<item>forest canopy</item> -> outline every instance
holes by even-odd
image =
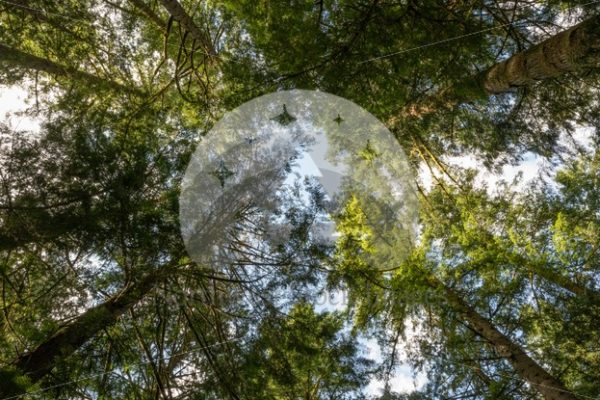
[[[0,400],[17,399],[466,399],[600,399],[600,101],[600,1],[458,0],[69,0],[0,0],[0,100],[16,90],[26,93],[25,108],[15,116],[37,122],[25,128],[3,114],[0,126]],[[332,216],[337,228],[335,243],[321,244],[310,232],[323,206],[323,191],[308,182],[309,200],[304,207],[286,205],[273,211],[288,228],[275,245],[248,238],[262,234],[262,210],[250,201],[241,209],[226,209],[232,228],[218,246],[220,254],[234,255],[209,266],[188,254],[179,223],[181,186],[189,162],[215,125],[228,112],[261,95],[299,89],[327,92],[353,102],[383,122],[406,157],[419,205],[417,235],[410,245],[397,229],[374,231],[373,226],[391,226],[397,221],[358,197],[350,197],[341,211]],[[546,166],[531,178],[503,179],[502,171],[536,159]],[[394,381],[409,368],[418,385],[394,386]],[[212,178],[223,187],[231,172],[224,165]],[[341,307],[318,303],[331,295],[345,298]],[[370,164],[378,153],[367,145],[361,157]],[[284,106],[279,122],[288,123],[293,117]],[[369,357],[368,348],[377,345],[380,355]]]

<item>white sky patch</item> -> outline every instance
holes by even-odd
[[[444,157],[443,161],[452,167],[464,169],[473,169],[479,172],[475,182],[479,186],[486,186],[489,193],[493,194],[500,181],[512,182],[520,173],[521,177],[514,189],[518,191],[523,191],[533,183],[539,181],[544,177],[553,177],[562,164],[552,166],[548,160],[529,151],[523,155],[521,162],[515,165],[505,165],[499,174],[489,170],[484,166],[482,161],[477,159],[474,155],[466,155],[458,157]],[[557,143],[567,149],[567,153],[576,154],[577,148],[587,151],[591,151],[593,147],[593,141],[594,129],[587,127],[579,127],[571,137],[562,134]],[[435,181],[432,173],[425,163],[421,163],[419,177],[421,184],[427,191],[431,189]],[[442,179],[446,178],[437,171],[436,176]]]
[[[396,348],[396,364],[389,380],[389,388],[391,392],[400,393],[410,393],[422,389],[427,382],[427,378],[425,373],[421,371],[415,371],[408,362],[408,352],[414,350],[414,346],[418,336],[423,336],[423,330],[422,323],[417,319],[405,322],[404,339],[400,338]],[[372,359],[380,363],[383,357],[381,348],[375,339],[367,339],[362,341],[362,344],[366,346],[368,352],[367,357]],[[373,396],[381,396],[385,387],[385,382],[380,379],[372,379],[365,390],[367,394]]]
[[[8,86],[0,85],[0,122],[6,124],[10,129],[15,131],[22,130],[34,132],[39,132],[40,128],[40,121],[23,113],[32,106],[28,102],[29,93],[19,85]]]
[[[517,165],[507,165],[502,168],[502,172],[498,174],[485,169],[481,162],[470,156],[454,157],[449,159],[449,164],[464,168],[471,168],[481,171],[476,180],[477,184],[482,185],[486,185],[489,191],[493,191],[501,180],[511,182],[521,173],[522,179],[518,185],[519,189],[525,188],[529,183],[538,178],[539,174],[544,166],[545,163],[543,159],[532,153],[526,153],[523,158],[523,161]]]
[[[521,173],[521,180],[517,186],[522,189],[529,185],[532,181],[537,180],[546,163],[544,159],[532,153],[527,153],[523,158],[522,162],[516,165],[507,165],[503,167],[501,173],[494,173],[485,168],[482,162],[472,155],[468,155],[457,157],[448,157],[443,159],[448,165],[465,169],[473,169],[478,171],[476,182],[478,186],[485,185],[490,193],[494,191],[498,183],[502,180],[509,182],[513,181]],[[424,163],[422,163],[419,173],[420,182],[426,191],[430,190],[435,182],[434,176]],[[436,173],[435,176],[443,180],[448,180],[440,173]]]
[[[425,375],[421,373],[415,375],[413,370],[408,364],[403,364],[396,368],[396,373],[389,379],[389,387],[391,392],[398,393],[409,393],[420,390],[427,382],[427,379]],[[374,379],[369,384],[366,389],[366,394],[378,396],[382,395],[385,387],[385,383],[382,380]]]

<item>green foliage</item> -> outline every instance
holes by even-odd
[[[500,186],[495,197],[475,185],[473,172],[462,171],[454,183],[442,182],[424,196],[418,244],[412,243],[392,210],[383,210],[374,199],[351,197],[336,219],[339,239],[333,249],[313,243],[309,230],[322,200],[314,187],[311,207],[280,210],[293,231],[275,247],[235,236],[227,248],[232,254],[269,253],[260,261],[243,258],[214,268],[193,263],[186,257],[177,222],[180,179],[197,141],[223,113],[260,94],[287,88],[316,88],[353,100],[389,124],[415,165],[474,152],[490,166],[499,166],[532,151],[549,158],[565,155],[556,140],[583,125],[598,128],[597,71],[560,78],[508,94],[485,99],[474,74],[542,39],[541,33],[565,23],[565,13],[578,20],[597,13],[597,3],[552,1],[544,3],[331,0],[179,2],[193,22],[210,36],[218,55],[212,59],[159,1],[94,0],[51,2],[31,0],[24,2],[0,2],[0,83],[27,89],[29,106],[24,115],[40,119],[40,132],[21,131],[7,123],[0,126],[0,271],[2,275],[0,331],[0,394],[2,398],[45,387],[39,398],[199,398],[340,399],[363,398],[363,389],[376,369],[385,379],[397,364],[396,343],[404,337],[412,366],[428,372],[428,383],[419,394],[385,394],[382,398],[408,399],[462,397],[485,399],[530,398],[538,395],[468,325],[434,282],[444,283],[574,391],[593,398],[600,395],[598,251],[600,242],[600,156],[583,153],[557,173],[555,183],[515,195],[509,185]],[[181,268],[154,283],[143,298],[114,313],[116,322],[102,327],[77,348],[67,346],[52,362],[52,373],[38,379],[14,369],[16,362],[73,324],[85,311],[112,298],[124,288],[136,287],[148,273],[175,264]],[[349,303],[345,313],[317,313],[309,303],[325,281],[330,290],[349,290]],[[360,356],[359,332],[390,346],[376,367]],[[236,228],[248,235],[260,233],[259,212],[247,209]],[[369,168],[379,157],[368,141],[356,168]],[[410,338],[406,326],[413,321],[422,327]],[[420,116],[413,111],[424,105],[435,111]],[[289,123],[293,117],[285,109],[279,121]],[[229,170],[219,175],[226,186]]]
[[[511,185],[498,186],[496,195],[490,195],[485,188],[477,188],[469,177],[457,186],[442,182],[429,193],[423,217],[424,225],[419,263],[421,271],[429,270],[465,295],[478,310],[509,332],[514,332],[515,340],[534,350],[536,358],[554,371],[562,371],[566,383],[576,392],[591,396],[597,396],[595,371],[598,367],[598,349],[593,343],[598,341],[597,313],[600,309],[600,298],[596,279],[598,269],[594,263],[597,239],[588,232],[596,232],[594,218],[568,218],[573,209],[586,210],[595,203],[595,196],[578,197],[578,201],[564,201],[574,192],[580,192],[594,173],[597,159],[584,157],[567,164],[557,175],[557,182],[565,182],[566,174],[576,168],[577,172],[570,174],[569,184],[560,184],[558,188],[539,186],[519,195]],[[465,369],[465,359],[477,362],[475,371],[465,371],[479,381],[477,371],[485,372],[491,379],[513,375],[500,364],[495,364],[493,355],[473,356],[477,353],[488,353],[485,347],[474,348],[472,334],[459,325],[441,319],[435,322],[449,360],[428,360],[444,369],[452,368],[451,376],[454,381],[462,379],[456,369]],[[507,394],[507,382],[494,384]],[[437,307],[445,302],[429,297]],[[585,229],[577,229],[574,220],[584,225]]]
[[[245,393],[260,393],[261,398],[270,399],[307,399],[338,398],[343,399],[360,398],[360,388],[366,384],[371,362],[359,356],[355,337],[343,332],[344,322],[342,315],[331,313],[317,314],[311,305],[306,303],[298,303],[293,306],[287,314],[268,317],[258,329],[257,341],[252,344],[252,355],[244,369],[248,375],[243,378],[250,386],[245,389]]]
[[[335,216],[336,229],[339,234],[331,264],[334,270],[329,274],[329,284],[331,288],[349,289],[348,299],[350,308],[355,310],[355,325],[360,328],[365,328],[371,321],[373,317],[381,312],[384,302],[384,283],[381,279],[381,273],[371,256],[375,256],[374,235],[360,202],[356,196],[351,195],[339,215]]]

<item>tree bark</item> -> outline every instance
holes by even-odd
[[[190,33],[191,36],[200,43],[206,54],[208,56],[212,58],[216,55],[210,36],[196,25],[191,17],[186,12],[177,0],[160,0],[165,8],[173,18],[174,20],[178,21],[185,30]]]
[[[479,75],[478,79],[483,90],[488,94],[502,93],[520,87],[530,85],[538,81],[556,77],[568,72],[572,72],[585,67],[597,67],[600,61],[600,15],[588,19],[542,42],[523,52],[518,53],[508,59],[493,66]]]
[[[117,91],[125,92],[141,96],[144,93],[139,89],[124,85],[117,82],[105,79],[69,66],[62,65],[47,59],[36,56],[8,46],[4,44],[0,43],[0,63],[5,63],[14,65],[24,69],[46,72],[53,75],[66,76],[101,87]]]
[[[566,388],[561,381],[551,375],[525,353],[523,349],[500,331],[487,319],[482,316],[462,299],[455,291],[445,285],[434,277],[429,277],[428,282],[434,288],[443,291],[451,308],[462,316],[469,326],[490,344],[499,355],[509,361],[519,376],[542,394],[546,400],[577,400],[577,397]]]
[[[590,67],[595,68],[600,64],[600,15],[588,19],[570,28],[559,33],[527,50],[518,53],[480,73],[458,82],[432,95],[417,103],[404,108],[401,112],[401,117],[423,117],[439,110],[451,108],[460,103],[484,99],[490,95],[504,93],[567,73]],[[391,124],[396,123],[396,118],[392,117]]]
[[[54,366],[58,358],[68,357],[78,350],[79,348],[102,330],[113,325],[121,315],[129,310],[152,290],[159,283],[175,271],[177,267],[172,265],[168,265],[155,270],[136,282],[131,282],[105,302],[89,309],[62,327],[50,337],[29,352],[22,355],[12,363],[11,367],[17,370],[19,375],[26,376],[31,383],[36,383],[48,374]],[[14,382],[0,382],[0,396],[13,395],[20,390]]]

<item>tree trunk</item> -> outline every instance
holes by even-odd
[[[53,75],[66,76],[101,87],[113,90],[135,94],[140,96],[144,93],[138,89],[96,76],[87,72],[81,71],[73,67],[61,65],[50,60],[46,59],[15,49],[4,44],[0,43],[0,63],[7,63],[26,69],[45,72]]]
[[[594,289],[589,288],[576,282],[569,278],[562,275],[561,274],[539,265],[534,265],[530,267],[534,274],[549,282],[567,290],[576,295],[584,298],[586,297],[594,301],[595,303],[600,304],[600,292]]]
[[[597,67],[600,63],[600,15],[588,19],[522,52],[516,54],[476,75],[470,77],[427,97],[422,101],[404,108],[401,112],[401,117],[422,117],[433,113],[440,109],[446,109],[454,107],[457,103],[473,101],[486,98],[492,94],[498,94],[511,91],[517,88],[528,86],[540,81],[559,76],[568,72],[573,72],[588,67]],[[394,124],[397,118],[393,117],[390,123]]]
[[[121,315],[130,309],[162,281],[178,268],[171,265],[159,268],[138,281],[130,283],[107,301],[92,308],[79,315],[73,320],[62,327],[55,333],[31,351],[22,355],[12,363],[12,367],[17,368],[18,374],[28,377],[31,383],[35,383],[47,375],[53,368],[57,359],[70,356],[89,340],[102,330],[114,324]],[[15,389],[18,385],[14,382],[0,382],[0,396],[14,395],[16,391],[24,392],[24,389]]]
[[[520,87],[530,85],[538,81],[551,78],[586,67],[597,67],[600,62],[600,15],[586,20],[540,43],[525,51],[519,53],[502,62],[495,65],[483,72],[478,78],[481,86],[487,94],[502,93]]]
[[[551,375],[526,354],[524,350],[501,332],[488,320],[482,316],[462,299],[456,292],[433,277],[429,277],[428,281],[431,286],[443,291],[451,308],[458,312],[471,327],[475,331],[491,345],[500,356],[508,360],[512,365],[519,376],[543,395],[546,400],[577,400],[577,397],[567,390],[561,381]]]
[[[177,0],[160,0],[165,8],[173,18],[174,20],[178,21],[185,30],[190,33],[191,36],[200,43],[207,55],[212,58],[215,54],[214,48],[210,36],[197,26],[192,19],[186,12]]]

